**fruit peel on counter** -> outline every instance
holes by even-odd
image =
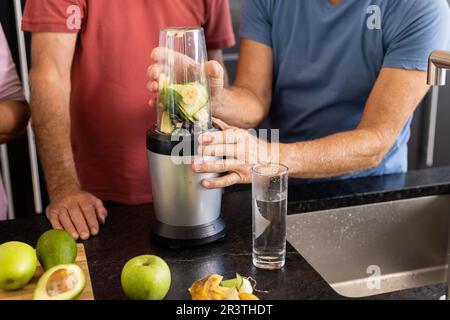
[[[253,288],[248,278],[245,278],[236,273],[236,278],[228,280],[223,280],[223,276],[215,274],[206,277],[193,283],[189,291],[193,300],[260,300],[257,296],[253,294]]]

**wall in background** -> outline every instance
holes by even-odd
[[[234,80],[236,75],[237,63],[239,55],[239,44],[240,40],[239,35],[239,18],[241,0],[229,0],[233,23],[236,39],[236,45],[232,48],[225,50],[224,57],[228,73],[229,73],[230,81]]]

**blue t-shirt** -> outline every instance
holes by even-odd
[[[359,123],[368,98],[380,72],[383,67],[411,70],[427,70],[428,57],[433,50],[450,48],[450,14],[447,0],[344,0],[341,4],[333,5],[326,0],[243,0],[240,33],[242,37],[262,43],[273,48],[274,60],[274,90],[271,110],[267,124],[269,128],[280,129],[281,142],[293,142],[317,139],[336,133],[355,129]],[[407,171],[407,145],[410,135],[410,120],[402,130],[395,144],[378,167],[359,173],[348,175],[342,178],[398,173]]]

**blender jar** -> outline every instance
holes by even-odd
[[[159,57],[158,65],[160,74],[157,114],[158,118],[157,129],[160,133],[170,135],[181,129],[187,130],[191,135],[211,129],[211,113],[210,88],[204,65],[207,60],[207,53],[203,28],[167,28],[162,30],[160,34]]]

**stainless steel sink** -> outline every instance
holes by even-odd
[[[447,249],[450,215],[450,195],[443,195],[382,203],[324,211],[292,215],[288,216],[288,240],[305,259],[315,268],[334,290],[342,296],[356,298],[446,282],[447,256]]]

